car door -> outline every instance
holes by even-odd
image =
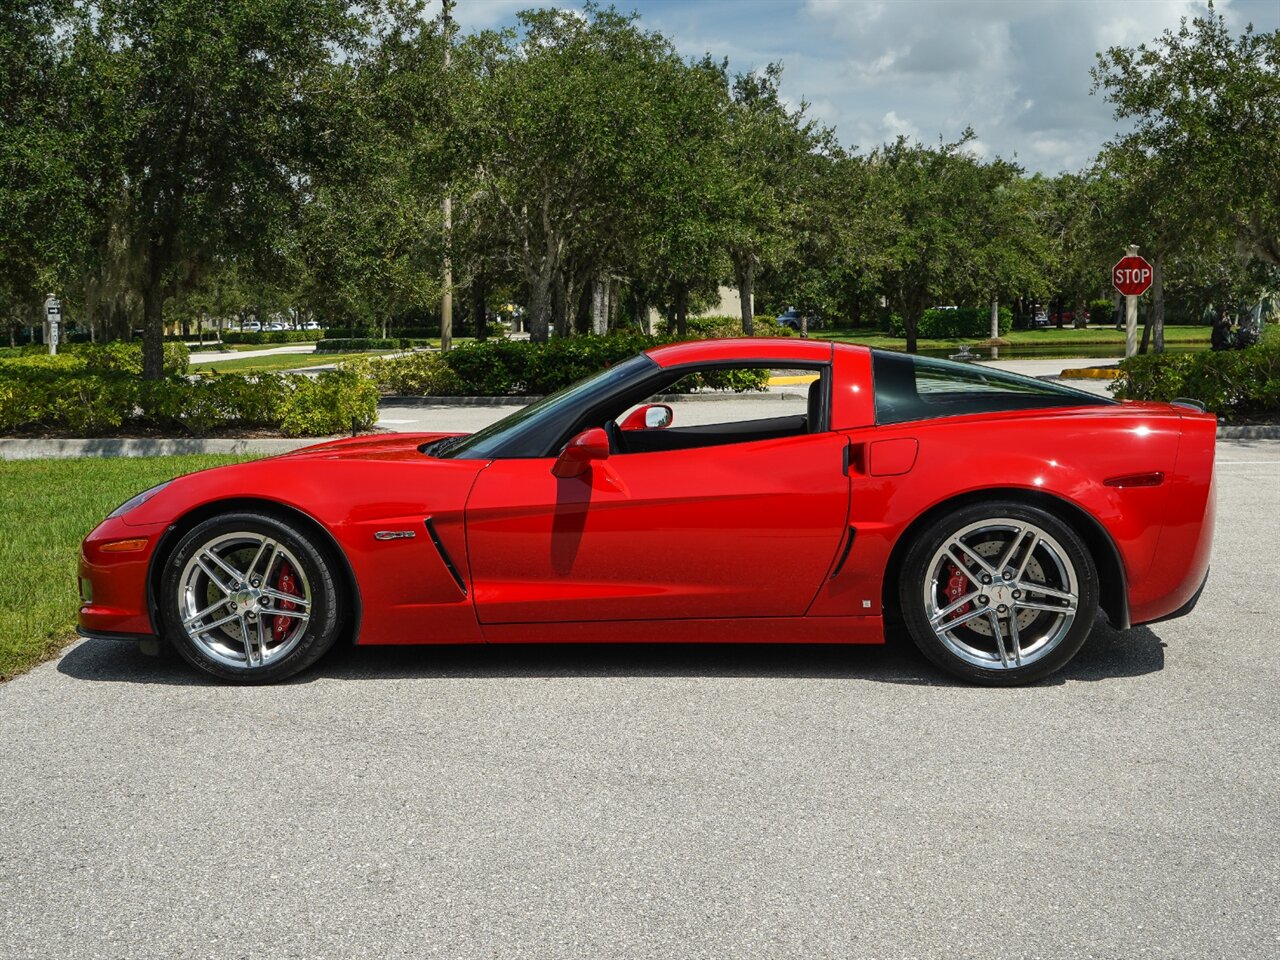
[[[480,472],[467,504],[465,521],[475,604],[480,623],[550,622],[803,616],[831,564],[846,527],[850,484],[843,468],[847,439],[831,432],[689,449],[612,455],[578,477],[558,478],[551,474],[552,458],[495,460]]]

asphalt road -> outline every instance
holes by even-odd
[[[1280,442],[1220,443],[1219,523],[1212,581],[1193,616],[1120,635],[1101,625],[1068,671],[1038,687],[1005,691],[967,688],[936,675],[911,649],[776,647],[488,648],[349,651],[289,686],[246,689],[207,684],[176,662],[146,660],[128,646],[90,640],[0,690],[0,957],[896,958],[917,957],[1274,957],[1280,954],[1280,745],[1280,618]]]

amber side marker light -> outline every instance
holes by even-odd
[[[99,548],[101,552],[110,553],[118,553],[135,552],[145,549],[148,543],[147,538],[138,538],[113,541],[102,544]]]
[[[1159,486],[1163,481],[1165,475],[1161,472],[1150,472],[1110,478],[1104,481],[1104,485],[1112,487],[1142,487]]]

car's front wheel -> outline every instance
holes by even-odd
[[[1084,543],[1070,526],[1044,510],[1011,500],[965,506],[937,519],[915,541],[907,552],[898,591],[904,621],[916,645],[933,663],[968,680],[991,685],[1015,685],[1035,681],[1061,668],[1077,653],[1091,629],[1098,606],[1099,587],[1096,567]]]
[[[301,671],[319,659],[334,644],[342,626],[341,598],[334,564],[326,549],[292,524],[268,514],[246,511],[216,516],[197,525],[182,538],[168,558],[161,578],[160,611],[166,636],[185,659],[210,674],[233,681],[256,683],[277,681]]]

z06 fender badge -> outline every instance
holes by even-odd
[[[415,531],[411,530],[397,530],[395,531],[379,531],[375,532],[374,536],[376,540],[383,541],[402,539],[411,539],[415,537]]]

